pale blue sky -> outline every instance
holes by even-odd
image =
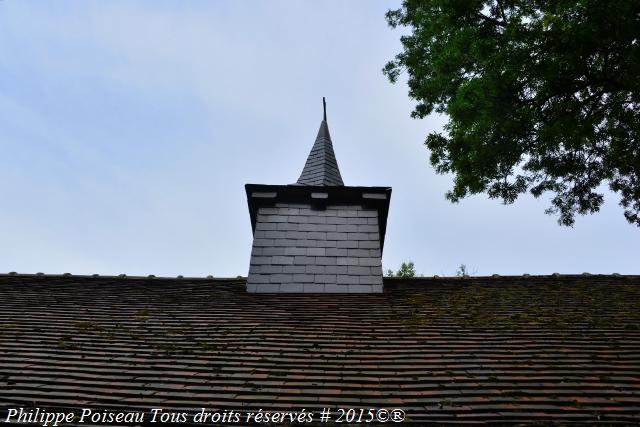
[[[387,28],[383,14],[399,2],[365,1],[218,2],[0,1],[0,272],[100,274],[214,276],[246,275],[251,245],[251,230],[243,185],[247,183],[286,184],[297,180],[321,120],[321,96],[327,96],[329,124],[339,165],[346,185],[393,186],[383,265],[394,268],[409,258],[424,275],[453,275],[462,262],[475,274],[570,273],[638,273],[640,230],[627,224],[612,194],[599,215],[578,218],[574,228],[559,227],[554,217],[543,214],[549,200],[524,197],[509,207],[479,195],[454,206],[443,198],[452,177],[435,175],[423,144],[426,134],[441,127],[445,120],[435,117],[419,121],[408,118],[413,105],[405,84],[390,85],[379,70],[400,48],[399,31]]]

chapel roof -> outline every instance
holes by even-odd
[[[576,275],[446,278],[385,279],[383,294],[251,294],[244,291],[245,279],[126,277],[0,274],[0,411],[21,405],[67,408],[149,408],[291,409],[333,407],[403,408],[413,422],[581,422],[638,422],[640,412],[640,276]]]

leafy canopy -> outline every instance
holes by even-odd
[[[445,113],[450,117],[444,133],[430,133],[425,143],[431,151],[430,159],[437,173],[454,173],[454,187],[446,194],[449,200],[456,202],[468,195],[486,192],[490,196],[511,204],[519,195],[528,191],[537,197],[546,192],[553,195],[548,213],[557,214],[560,225],[572,225],[576,214],[596,213],[603,202],[602,183],[620,195],[625,217],[631,224],[640,225],[640,1],[554,0],[405,0],[401,8],[387,12],[388,25],[410,27],[410,34],[401,37],[403,50],[382,70],[393,83],[404,70],[408,75],[409,95],[418,102],[411,116],[421,119],[433,112]]]
[[[390,269],[387,270],[387,277],[391,277],[410,278],[415,277],[416,273],[414,263],[411,261],[401,263],[400,269],[395,273]]]

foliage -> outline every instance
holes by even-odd
[[[456,276],[460,277],[464,277],[469,276],[469,273],[467,268],[465,264],[461,264],[456,272]]]
[[[411,278],[416,276],[415,266],[412,261],[402,262],[400,269],[394,273],[392,269],[388,269],[386,275],[390,277]]]
[[[468,268],[466,264],[460,264],[460,265],[456,271],[455,275],[458,277],[468,277],[477,273],[477,268],[474,268],[472,272],[469,268]]]
[[[548,192],[553,195],[548,213],[557,214],[560,225],[573,225],[576,215],[597,212],[603,202],[602,183],[620,195],[625,217],[630,223],[640,226],[640,41],[640,1],[554,0],[405,0],[401,8],[387,12],[389,26],[409,26],[411,33],[401,37],[403,50],[382,70],[393,83],[404,70],[408,73],[409,95],[418,102],[411,116],[421,119],[433,112],[448,114],[449,118],[444,133],[429,133],[425,143],[431,152],[430,160],[438,173],[454,173],[454,186],[446,195],[454,203],[469,195],[486,192],[489,196],[512,204],[519,195],[528,191],[536,197]]]

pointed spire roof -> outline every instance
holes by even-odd
[[[306,162],[303,170],[297,182],[300,185],[329,186],[344,186],[335,156],[328,128],[326,116],[326,104],[324,96],[323,98],[324,116],[319,129],[315,142]]]

